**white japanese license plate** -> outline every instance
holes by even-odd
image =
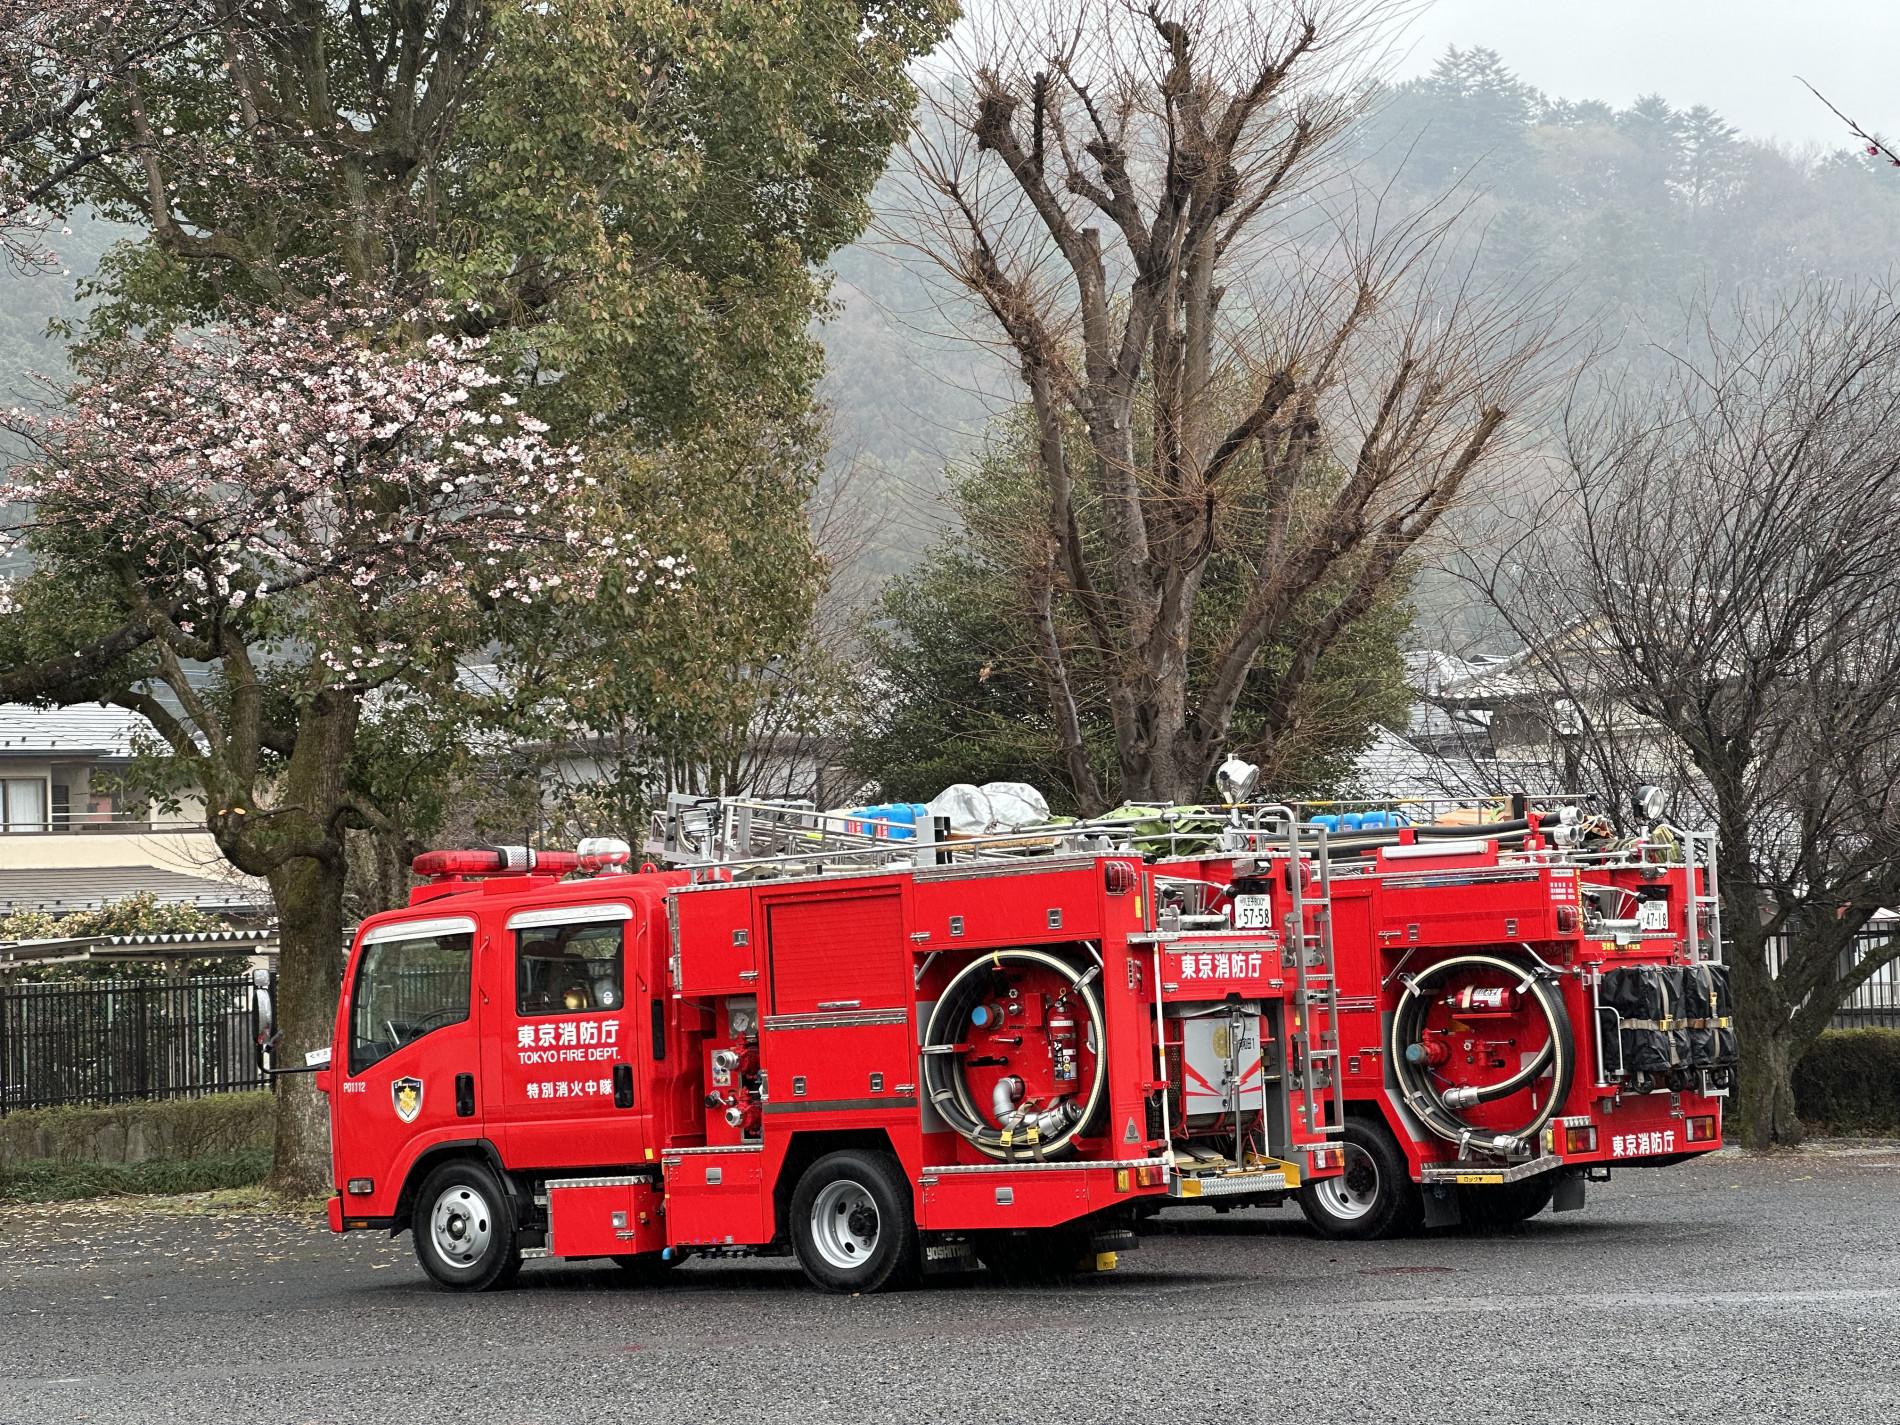
[[[1242,894],[1234,898],[1234,928],[1239,929],[1268,929],[1270,897],[1264,895]]]

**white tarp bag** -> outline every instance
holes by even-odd
[[[979,793],[987,798],[993,830],[1009,830],[1046,823],[1051,815],[1048,805],[1042,794],[1031,785],[1017,782],[992,782],[983,786]]]
[[[991,804],[983,791],[971,784],[955,784],[941,791],[927,806],[931,817],[948,818],[951,834],[979,835],[989,830],[992,822]]]

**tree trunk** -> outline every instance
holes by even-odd
[[[280,944],[278,991],[278,1026],[282,1035],[277,1057],[280,1067],[301,1067],[307,1051],[331,1044],[345,956],[343,946],[344,866],[315,858],[299,858],[271,873],[269,879],[278,912]],[[328,1097],[317,1091],[310,1075],[296,1074],[276,1080],[275,1147],[270,1186],[280,1194],[298,1198],[326,1197],[332,1190]]]
[[[1741,1114],[1743,1143],[1753,1151],[1763,1151],[1776,1145],[1791,1146],[1803,1140],[1804,1128],[1795,1110],[1791,1073],[1800,1056],[1789,1029],[1742,1023],[1737,1026],[1744,1036],[1742,1042],[1754,1047],[1744,1050],[1740,1067],[1737,1100]]]

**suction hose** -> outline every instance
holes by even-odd
[[[1387,1055],[1408,1108],[1437,1135],[1462,1147],[1473,1146],[1507,1156],[1519,1155],[1535,1143],[1538,1135],[1568,1097],[1575,1073],[1575,1046],[1570,1021],[1558,988],[1534,968],[1496,956],[1475,954],[1453,957],[1425,969],[1408,984],[1392,1017]],[[1456,971],[1482,969],[1517,977],[1519,992],[1528,993],[1545,1018],[1550,1038],[1536,1057],[1514,1074],[1496,1084],[1441,1090],[1433,1083],[1428,1062],[1409,1057],[1407,1051],[1418,1046],[1434,990]],[[1509,1132],[1473,1127],[1460,1116],[1458,1110],[1505,1098],[1529,1086],[1548,1069],[1554,1078],[1546,1101],[1526,1123]]]
[[[923,1085],[935,1110],[953,1130],[987,1156],[1000,1161],[1042,1160],[1073,1153],[1075,1138],[1087,1135],[1100,1117],[1108,1098],[1103,1008],[1093,983],[1097,975],[1093,964],[1081,970],[1055,954],[1020,947],[991,952],[970,963],[954,976],[939,996],[925,1030],[921,1056]],[[1025,1117],[1015,1126],[998,1128],[985,1121],[970,1088],[963,1058],[953,1047],[961,1041],[972,1010],[990,995],[992,975],[1011,965],[1047,969],[1063,977],[1082,1001],[1098,1043],[1087,1087],[1057,1110]],[[1002,1105],[1004,1094],[995,1094],[996,1107]]]

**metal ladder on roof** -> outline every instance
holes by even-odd
[[[1284,922],[1286,950],[1292,955],[1296,994],[1293,1045],[1300,1078],[1302,1124],[1308,1136],[1336,1136],[1343,1131],[1344,1099],[1334,954],[1330,862],[1326,827],[1288,822],[1288,907]],[[1303,870],[1310,858],[1313,872],[1313,887],[1306,886]]]

